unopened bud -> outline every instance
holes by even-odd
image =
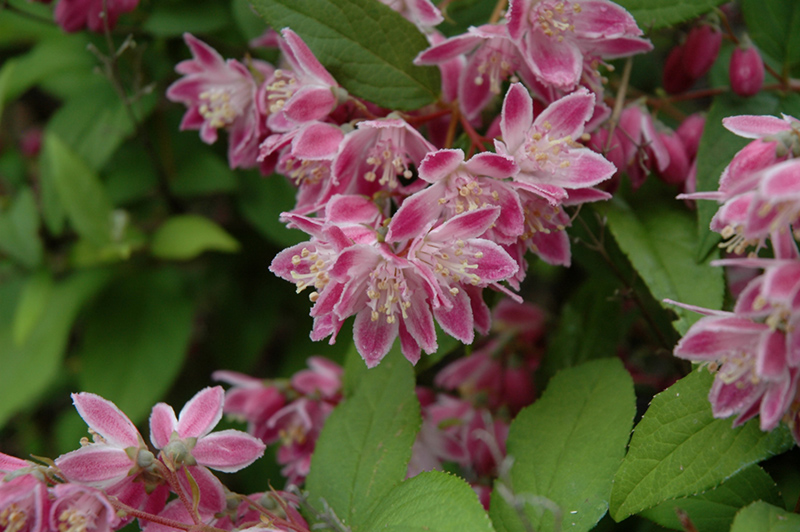
[[[753,96],[759,92],[763,85],[765,73],[764,64],[762,59],[757,49],[751,45],[751,43],[747,42],[744,47],[738,47],[732,52],[729,71],[731,88],[736,94],[745,97]]]
[[[683,92],[689,89],[693,84],[695,79],[688,75],[682,61],[684,47],[680,45],[673,48],[668,55],[665,62],[663,74],[663,85],[666,92],[670,94],[674,94]]]
[[[682,141],[678,135],[673,133],[660,133],[659,136],[669,155],[669,164],[664,170],[655,172],[665,182],[669,184],[680,184],[685,182],[689,173],[690,161],[685,147]]]
[[[698,79],[707,73],[711,68],[719,53],[722,40],[722,34],[718,27],[707,24],[703,24],[693,28],[690,32],[684,45],[682,60],[683,65],[688,75],[694,79]]]
[[[676,133],[683,143],[690,160],[693,160],[696,156],[699,145],[704,129],[706,118],[703,113],[694,113],[685,119],[677,129]]]

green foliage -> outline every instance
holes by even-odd
[[[21,292],[14,316],[12,329],[14,342],[16,346],[24,345],[45,311],[51,296],[54,284],[50,271],[42,270],[33,274],[27,279]]]
[[[532,405],[521,411],[512,423],[506,445],[508,455],[513,458],[508,486],[501,478],[492,494],[490,514],[498,531],[516,531],[535,530],[544,532],[564,528],[577,531],[589,531],[607,511],[613,476],[623,458],[635,412],[635,400],[631,378],[618,359],[592,361],[561,372],[553,378],[544,394]]]
[[[342,521],[354,531],[372,530],[368,523],[382,523],[397,517],[385,507],[390,491],[405,478],[412,445],[420,425],[419,403],[414,392],[414,375],[411,365],[395,349],[386,356],[379,366],[366,372],[360,380],[354,394],[337,407],[328,419],[316,445],[306,485],[311,503],[321,511],[324,500]],[[404,489],[399,497],[402,506],[413,503],[413,498],[406,500]],[[377,517],[371,519],[370,513],[378,504]]]
[[[749,532],[753,531],[766,532],[792,532],[800,529],[800,518],[797,514],[788,512],[764,502],[755,502],[738,513],[729,532]]]
[[[38,234],[39,228],[39,216],[33,193],[29,188],[25,188],[19,193],[14,202],[9,208],[0,213],[0,249],[29,269],[34,268],[40,264],[43,256],[43,248],[41,240]]]
[[[180,274],[176,269],[162,268],[119,279],[110,285],[87,313],[83,338],[78,350],[81,362],[81,370],[78,376],[81,390],[96,393],[114,402],[136,423],[146,419],[152,406],[161,399],[177,377],[186,355],[192,330],[194,306],[187,293]]]
[[[225,4],[212,0],[195,0],[191,3],[186,3],[164,0],[154,5],[154,9],[144,25],[145,30],[157,36],[168,37],[181,36],[184,32],[195,33],[208,33],[218,31],[231,23],[231,15]]]
[[[244,172],[239,175],[239,188],[238,207],[245,219],[249,222],[271,242],[279,246],[286,247],[293,245],[308,239],[308,235],[299,230],[288,229],[274,213],[288,211],[294,206],[296,190],[282,176],[274,175],[265,178],[253,172]]]
[[[716,6],[722,4],[726,0],[617,0],[617,3],[627,9],[635,18],[638,24],[643,30],[651,29],[658,29],[677,24],[699,16],[710,11]]]
[[[770,456],[784,452],[793,445],[793,440],[784,426],[766,434],[759,429],[756,419],[732,430],[730,419],[714,419],[706,397],[713,376],[704,370],[696,370],[666,390],[655,396],[643,418],[635,428],[628,453],[616,475],[610,503],[610,511],[613,518],[618,521],[668,500],[686,496],[710,489],[748,467]]]
[[[332,0],[325,2],[298,2],[294,0],[253,0],[253,7],[275,29],[290,28],[300,35],[319,60],[339,83],[352,94],[387,108],[399,110],[413,110],[436,101],[440,89],[439,72],[435,67],[417,67],[411,62],[419,52],[428,47],[428,42],[414,25],[386,6],[372,0]]]
[[[466,482],[452,475],[437,471],[431,471],[422,473],[403,482],[388,493],[373,511],[362,530],[373,532],[386,530],[400,532],[460,532],[464,531],[477,532],[493,532],[492,524],[478,500],[475,493]]]
[[[151,251],[153,255],[159,258],[171,260],[189,260],[206,251],[235,252],[239,250],[239,243],[229,234],[217,224],[205,217],[187,214],[173,217],[168,220],[154,233],[151,244]]]
[[[45,306],[34,326],[26,325],[29,330],[26,341],[20,345],[15,342],[13,329],[14,317],[14,302],[18,301],[20,287],[19,283],[7,283],[0,285],[0,364],[3,370],[0,374],[0,426],[4,425],[11,415],[34,404],[58,375],[72,325],[79,310],[108,280],[108,272],[101,270],[93,270],[74,274],[56,284],[49,293]]]
[[[696,242],[695,224],[688,212],[642,201],[640,205],[632,208],[619,198],[615,198],[599,209],[607,218],[609,229],[622,250],[657,300],[669,299],[712,309],[720,309],[724,292],[723,271],[719,268],[711,268],[709,264],[711,257],[699,263],[695,260]],[[700,317],[697,313],[674,307],[680,318],[673,326],[683,334]]]
[[[786,70],[800,64],[800,36],[797,31],[800,21],[800,6],[795,2],[787,2],[783,0],[742,0],[741,4],[743,13],[749,34],[758,47],[764,52],[780,62]]]
[[[734,518],[739,509],[755,501],[762,500],[771,504],[780,504],[780,495],[774,481],[763,469],[755,465],[747,468],[719,485],[690,497],[685,497],[667,501],[653,508],[643,511],[642,515],[666,527],[678,530],[683,529],[676,515],[676,507],[682,510],[690,517],[698,532],[727,532],[730,528]],[[759,527],[750,530],[761,530]]]

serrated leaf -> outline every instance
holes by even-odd
[[[32,192],[29,188],[24,188],[16,197],[12,206],[5,212],[0,213],[0,251],[6,253],[28,268],[34,268],[42,262],[43,252],[43,246],[38,233],[39,229],[39,215],[35,199]]]
[[[511,426],[506,444],[508,456],[513,457],[508,490],[515,499],[510,502],[499,481],[493,492],[489,513],[498,531],[515,531],[536,530],[540,532],[564,529],[576,531],[589,531],[607,511],[613,476],[623,457],[636,410],[632,379],[618,359],[604,359],[590,362],[561,372],[554,377],[542,397],[519,413]],[[561,515],[557,517],[543,507],[530,502],[533,498],[546,499],[558,506]],[[527,523],[523,521],[514,507],[516,502],[522,503]]]
[[[609,228],[619,246],[648,287],[652,295],[659,301],[668,299],[712,309],[720,309],[723,301],[724,285],[722,269],[709,267],[712,256],[700,263],[695,260],[696,242],[696,230],[694,221],[689,213],[681,210],[677,202],[672,209],[662,205],[643,204],[634,210],[619,198],[615,198],[597,209],[607,217]],[[682,335],[700,316],[693,312],[680,308],[673,308],[681,319],[672,324]]]
[[[769,475],[758,466],[754,465],[746,469],[719,485],[693,496],[667,501],[653,508],[644,511],[640,515],[666,527],[681,530],[682,526],[676,515],[676,508],[683,510],[688,515],[698,532],[728,532],[737,512],[746,505],[758,500],[763,500],[772,504],[780,504],[780,494],[775,483]]]
[[[640,28],[645,30],[662,28],[675,25],[679,23],[699,16],[710,11],[716,6],[725,2],[727,0],[618,0],[615,2],[627,9],[635,18]]]
[[[151,251],[154,256],[169,260],[190,260],[206,251],[237,252],[240,246],[235,239],[217,224],[203,216],[187,214],[171,217],[154,234],[151,244]]]
[[[800,25],[800,4],[783,0],[742,0],[741,5],[749,35],[761,50],[789,68],[796,65],[800,62],[800,36],[796,30]]]
[[[22,409],[30,406],[48,388],[59,373],[62,359],[73,322],[82,305],[104,285],[110,277],[107,271],[97,269],[74,274],[54,286],[44,312],[30,333],[28,340],[23,346],[15,345],[12,328],[14,306],[10,306],[11,312],[0,311],[0,343],[0,365],[3,369],[0,373],[0,427],[2,427],[11,415]],[[7,285],[0,290],[0,299],[10,298],[13,302],[19,293],[19,286]]]
[[[50,299],[54,284],[49,271],[43,270],[30,276],[26,282],[21,292],[14,316],[13,327],[13,338],[16,346],[22,346],[28,339],[36,324],[40,319],[44,312]]]
[[[337,407],[326,421],[324,428],[316,444],[306,485],[309,492],[309,502],[319,509],[323,509],[322,500],[326,501],[342,521],[354,531],[366,530],[364,526],[372,508],[384,500],[391,489],[404,479],[411,454],[411,447],[421,424],[420,409],[414,390],[414,376],[412,366],[395,349],[375,368],[368,370],[361,378],[355,393]]]
[[[72,225],[78,233],[98,246],[102,246],[111,242],[111,221],[112,206],[96,173],[54,132],[46,131],[43,143],[43,156],[54,187]]]
[[[752,140],[737,136],[723,127],[721,119],[730,116],[753,114],[774,114],[778,111],[779,99],[772,94],[762,92],[752,98],[743,98],[729,92],[715,97],[707,115],[702,138],[699,145],[697,159],[697,191],[713,191],[718,189],[720,176],[735,154]],[[719,241],[719,234],[710,231],[709,224],[719,207],[718,202],[706,200],[697,200],[698,239],[697,260],[704,260]]]
[[[795,532],[800,529],[800,516],[764,502],[755,502],[738,513],[729,532]]]
[[[153,404],[166,393],[181,369],[187,350],[192,329],[193,303],[183,286],[179,272],[171,268],[141,273],[121,280],[108,287],[87,314],[82,342],[78,350],[81,366],[79,377],[80,389],[98,394],[114,402],[136,423],[145,419]]]
[[[765,434],[759,429],[758,420],[753,420],[733,430],[730,419],[714,419],[707,396],[714,375],[702,369],[695,371],[655,397],[646,413],[634,430],[627,455],[616,475],[611,498],[611,516],[618,521],[670,499],[686,496],[709,489],[748,467],[770,456],[782,453],[792,447],[794,442],[785,425]]]
[[[253,7],[274,29],[289,27],[299,35],[336,80],[351,94],[390,109],[401,110],[413,110],[436,101],[440,90],[440,76],[437,67],[416,67],[412,62],[418,53],[430,45],[415,26],[389,7],[373,0],[335,0],[299,2],[295,0],[252,0]]]
[[[493,527],[475,493],[468,484],[459,478],[436,470],[422,473],[403,482],[388,493],[372,513],[363,530],[369,532],[387,531],[408,532],[482,532],[493,532]]]

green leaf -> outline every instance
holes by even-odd
[[[182,196],[193,196],[224,192],[231,192],[237,188],[236,177],[230,167],[208,148],[204,147],[193,150],[189,156],[178,162],[178,170],[174,180],[170,182],[170,187],[173,193]]]
[[[98,177],[74,151],[53,131],[46,131],[43,143],[43,156],[47,161],[43,164],[51,174],[48,178],[52,181],[72,226],[82,236],[98,246],[110,243],[112,235],[112,206]]]
[[[467,483],[455,476],[437,471],[431,471],[422,473],[403,482],[388,493],[372,513],[363,530],[371,532],[383,531],[412,532],[493,532],[492,525],[488,518],[475,493]]]
[[[238,251],[240,246],[236,240],[217,224],[203,216],[187,214],[171,217],[154,234],[151,244],[151,251],[154,256],[164,259],[173,260],[190,260],[206,251],[216,251],[232,253]]]
[[[695,223],[688,212],[678,210],[680,206],[654,205],[644,201],[635,211],[619,198],[615,198],[597,209],[607,217],[609,228],[619,246],[643,280],[656,300],[661,301],[666,298],[711,309],[721,309],[724,292],[723,269],[708,266],[713,256],[700,263],[695,261],[696,239]],[[693,312],[680,308],[672,308],[681,318],[673,324],[679,332],[684,333],[700,316]]]
[[[416,67],[412,62],[418,53],[430,45],[415,26],[389,7],[373,0],[329,0],[325,2],[299,2],[295,0],[251,0],[255,9],[275,29],[289,27],[299,35],[336,80],[351,94],[390,109],[401,110],[413,110],[436,101],[440,90],[440,77],[437,67]]]
[[[765,434],[759,428],[757,419],[733,429],[731,419],[714,419],[706,396],[714,376],[704,370],[696,370],[653,398],[649,408],[635,429],[627,455],[616,475],[611,498],[611,516],[618,521],[670,499],[691,495],[714,487],[747,467],[773,455],[780,454],[793,446],[794,442],[785,425]]]
[[[54,284],[49,271],[43,270],[30,276],[21,292],[14,317],[13,326],[13,338],[16,346],[22,346],[28,338],[45,311],[51,296]]]
[[[763,502],[755,502],[738,513],[729,532],[795,532],[800,529],[800,515],[786,511],[782,509]]]
[[[558,324],[548,342],[547,353],[536,373],[537,380],[544,383],[559,371],[596,358],[615,357],[621,340],[628,329],[633,315],[623,313],[620,297],[615,297],[619,286],[606,276],[593,276],[563,305]]]
[[[329,505],[340,519],[354,531],[365,530],[364,526],[372,508],[385,500],[390,490],[404,479],[413,443],[421,422],[419,405],[414,390],[415,381],[412,366],[394,349],[379,365],[364,374],[354,395],[343,402],[330,415],[316,444],[308,477],[306,481],[310,503],[319,509],[323,508],[323,500]]]
[[[12,329],[14,306],[7,310],[0,308],[0,365],[3,369],[0,373],[0,428],[4,425],[11,415],[24,408],[30,408],[42,393],[46,391],[61,371],[61,362],[72,325],[77,313],[84,303],[103,286],[109,277],[108,272],[97,269],[76,273],[54,286],[43,313],[29,334],[27,341],[21,347],[14,342]],[[0,285],[0,301],[9,298],[12,302],[18,297],[19,287],[12,284]]]
[[[800,6],[795,2],[788,2],[784,0],[742,0],[741,5],[749,35],[761,50],[789,68],[796,65],[800,62],[800,34],[796,31],[800,24]]]
[[[13,78],[16,68],[18,60],[12,59],[6,61],[2,68],[0,68],[0,118],[2,118],[5,102],[11,99],[10,83]]]
[[[779,110],[779,100],[772,94],[762,92],[751,98],[739,97],[732,93],[725,93],[715,97],[708,113],[697,156],[697,191],[714,191],[718,189],[720,176],[735,154],[752,140],[737,136],[723,127],[721,119],[730,116],[753,114],[776,114]],[[710,221],[720,206],[717,202],[708,200],[697,200],[698,237],[697,260],[703,260],[719,241],[719,235],[709,230]]]
[[[675,25],[679,23],[699,16],[710,11],[716,6],[725,2],[727,0],[618,0],[615,2],[627,9],[635,18],[640,28],[645,29],[657,29]]]
[[[170,37],[179,36],[186,32],[195,34],[210,33],[220,30],[231,23],[230,13],[225,4],[212,0],[194,0],[190,3],[172,2],[162,0],[154,4],[152,13],[144,25],[144,30],[160,37]]]
[[[25,0],[8,0],[8,4],[13,7],[16,12],[4,8],[0,14],[0,46],[5,47],[15,44],[31,43],[47,37],[60,35],[62,31],[58,26],[52,23],[52,7],[46,5]]]
[[[758,466],[754,464],[721,484],[694,496],[667,501],[651,509],[644,511],[641,515],[666,527],[681,530],[682,526],[676,515],[676,508],[683,510],[690,517],[698,532],[725,532],[729,530],[737,511],[747,505],[758,500],[763,500],[772,504],[780,504],[781,499],[776,484],[768,474]],[[761,530],[754,528],[750,530]]]
[[[280,220],[280,213],[291,210],[295,205],[296,190],[288,182],[285,178],[276,174],[265,178],[261,176],[256,172],[238,172],[240,180],[239,184],[238,207],[243,217],[271,242],[281,247],[289,247],[308,239],[308,235],[302,231],[295,229],[288,229]]]
[[[188,348],[193,322],[193,303],[183,287],[181,275],[176,269],[164,269],[146,272],[122,279],[107,288],[87,314],[82,342],[78,350],[81,366],[79,377],[80,389],[98,394],[114,402],[136,423],[145,419],[153,404],[167,392],[180,371]]]
[[[516,531],[535,530],[542,532],[566,528],[577,531],[590,531],[607,511],[613,476],[623,457],[636,410],[632,379],[618,359],[602,359],[560,372],[553,378],[544,394],[532,405],[522,410],[512,423],[506,444],[508,456],[513,458],[509,484],[499,480],[492,494],[490,514],[498,531]],[[518,504],[523,508],[524,520],[514,507]],[[552,503],[558,507],[560,515],[552,515]],[[539,505],[536,501],[549,500],[548,506]]]
[[[29,188],[25,188],[19,193],[10,209],[0,214],[0,250],[8,254],[27,268],[34,268],[41,263],[44,251],[42,243],[38,233],[39,229],[39,215],[35,199],[32,192]]]

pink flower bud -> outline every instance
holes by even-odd
[[[705,24],[693,28],[690,32],[683,49],[682,62],[687,74],[694,79],[698,79],[707,73],[711,68],[718,55],[722,40],[722,34],[718,27]]]
[[[655,172],[665,182],[669,184],[680,184],[686,181],[689,171],[690,162],[687,151],[678,135],[673,133],[660,133],[659,136],[669,155],[669,165],[662,171]]]
[[[731,89],[737,94],[744,97],[752,96],[756,94],[761,90],[764,80],[765,71],[763,61],[757,49],[747,42],[744,47],[737,47],[733,52],[731,56],[729,72],[730,76]]]
[[[689,75],[682,61],[684,46],[676,46],[671,50],[666,59],[664,67],[663,78],[663,85],[666,92],[672,94],[683,92],[689,89],[693,84],[696,79]]]
[[[704,113],[694,113],[685,119],[677,129],[676,133],[683,143],[690,160],[693,160],[696,156],[699,145],[703,132],[706,119]]]

